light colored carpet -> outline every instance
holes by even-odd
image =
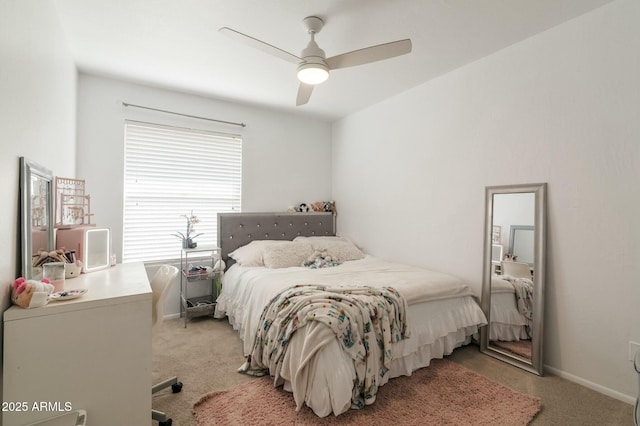
[[[215,320],[207,317],[191,321],[186,329],[182,319],[165,320],[153,338],[153,383],[176,374],[184,384],[182,392],[173,395],[168,388],[154,395],[152,401],[154,409],[167,412],[173,419],[173,426],[195,426],[196,422],[192,412],[194,404],[205,394],[216,391],[226,390],[256,378],[237,373],[237,368],[244,362],[241,340],[226,320]],[[633,406],[555,376],[548,375],[544,377],[537,376],[480,353],[477,346],[471,345],[456,350],[448,359],[519,392],[540,397],[542,401],[542,408],[532,421],[531,426],[633,425]],[[636,376],[630,363],[630,375]]]
[[[433,360],[429,367],[415,372],[409,377],[396,378],[379,389],[375,403],[360,410],[350,410],[337,417],[332,415],[320,419],[306,406],[296,413],[293,395],[278,388],[274,388],[272,379],[268,377],[259,378],[228,390],[208,394],[195,404],[194,409],[197,426],[224,425],[308,425],[351,425],[356,426],[393,424],[398,426],[429,425],[527,425],[541,407],[539,398],[517,393],[449,360]]]

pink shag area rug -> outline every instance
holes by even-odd
[[[452,361],[435,359],[430,366],[414,372],[412,376],[393,379],[379,389],[375,403],[360,410],[351,410],[338,416],[318,417],[306,405],[297,413],[292,394],[274,386],[272,377],[262,377],[224,391],[213,392],[205,395],[194,405],[194,414],[198,426],[227,425],[419,425],[527,425],[539,411],[541,403],[539,398],[519,393],[474,372]]]

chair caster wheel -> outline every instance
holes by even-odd
[[[182,390],[183,384],[182,382],[177,382],[177,383],[172,385],[172,392],[174,393],[178,393]],[[170,426],[170,423],[169,425],[166,426]]]
[[[157,424],[160,426],[172,426],[172,419],[168,419],[165,421],[161,421]]]

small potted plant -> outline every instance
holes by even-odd
[[[187,219],[187,225],[186,232],[184,233],[178,231],[173,235],[181,239],[183,248],[193,248],[197,247],[197,243],[192,240],[199,236],[203,233],[194,234],[195,231],[194,226],[195,224],[200,223],[198,217],[193,214],[192,210],[189,216],[185,215],[180,215]]]

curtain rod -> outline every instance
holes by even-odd
[[[182,116],[192,118],[204,120],[226,124],[244,127],[246,127],[246,124],[214,119],[205,117],[197,116],[175,112],[159,109],[148,107],[122,102],[122,105],[126,107],[132,107],[160,112]]]

